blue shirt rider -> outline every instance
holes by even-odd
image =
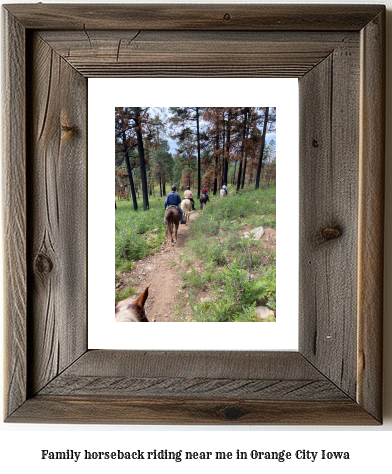
[[[167,195],[164,203],[165,211],[166,213],[166,207],[167,207],[171,205],[175,205],[179,207],[178,208],[181,214],[181,224],[186,224],[186,222],[184,219],[183,211],[181,207],[179,206],[181,202],[181,200],[180,196],[176,191],[176,186],[173,185],[171,189],[173,190],[169,193]],[[164,224],[166,224],[166,218],[164,215]]]

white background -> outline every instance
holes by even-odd
[[[391,94],[392,86],[391,79],[392,65],[390,55],[392,16],[392,0],[385,0],[388,8],[387,27],[387,137],[385,235],[385,297],[384,352],[384,425],[380,427],[304,427],[276,426],[236,427],[146,426],[28,425],[0,424],[0,467],[17,472],[61,473],[84,472],[107,473],[108,469],[116,468],[116,472],[130,473],[133,469],[147,469],[151,467],[162,472],[217,472],[219,466],[229,473],[245,470],[250,473],[259,473],[271,468],[274,472],[289,472],[300,467],[301,472],[336,473],[345,473],[352,470],[359,472],[390,472],[391,460],[390,454],[392,422],[392,291],[392,217],[392,175],[391,158],[392,146],[391,121],[392,101]],[[214,451],[234,451],[238,448],[243,451],[256,450],[294,450],[301,449],[319,451],[323,449],[334,451],[351,451],[351,461],[294,461],[282,463],[275,461],[241,461],[193,461],[186,464],[164,461],[148,464],[114,461],[102,461],[93,463],[66,461],[40,461],[40,449],[50,449],[56,451],[72,449],[81,451],[85,449],[98,451],[118,449],[127,450],[140,449],[145,451],[155,449]],[[328,3],[361,3],[348,1],[334,0]],[[270,0],[263,2],[249,0],[245,3],[271,3]],[[377,1],[367,0],[366,3],[381,3]],[[283,3],[297,3],[288,0]],[[304,1],[300,3],[321,3]]]
[[[294,79],[91,79],[89,83],[89,183],[95,183],[89,187],[89,274],[89,319],[88,348],[113,349],[232,350],[296,350],[298,346],[298,128],[298,81]],[[157,323],[146,325],[114,324],[113,314],[114,286],[114,225],[115,213],[113,202],[114,107],[148,105],[156,107],[188,106],[191,93],[193,104],[213,106],[277,106],[277,322],[269,324],[247,323],[226,324],[218,323]],[[242,90],[240,96],[235,95],[227,102],[230,91]],[[133,102],[133,94],[126,91],[138,91],[137,102]],[[96,130],[96,121],[91,117],[99,117],[99,135]],[[162,225],[164,210],[162,205],[162,218],[156,225]],[[288,189],[290,198],[285,197]]]

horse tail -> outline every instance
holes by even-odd
[[[166,218],[167,223],[166,230],[166,237],[171,239],[173,222],[173,212],[170,210],[167,215]]]

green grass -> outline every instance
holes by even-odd
[[[226,198],[219,198],[214,200],[211,205],[206,207],[202,214],[191,227],[191,233],[196,236],[202,234],[206,236],[218,235],[220,229],[223,231],[234,231],[239,227],[231,223],[234,220],[239,220],[243,223],[250,223],[256,227],[255,223],[261,226],[276,228],[276,198],[276,187],[271,187],[267,189],[260,189],[256,191],[253,189],[247,189],[241,190],[238,194],[234,194]]]
[[[117,304],[118,302],[128,298],[135,295],[135,290],[132,288],[127,288],[126,290],[119,292],[120,291],[116,291],[115,296],[115,303]]]
[[[255,306],[261,303],[275,310],[276,306],[276,256],[274,251],[263,249],[260,241],[241,238],[240,231],[249,224],[254,228],[262,226],[276,228],[275,187],[255,191],[250,187],[223,199],[213,199],[211,204],[203,211],[190,228],[191,238],[187,244],[191,253],[186,257],[189,264],[193,257],[202,261],[203,271],[196,270],[192,265],[187,271],[182,271],[183,286],[190,295],[199,290],[207,291],[213,300],[201,302],[194,299],[190,301],[191,320],[197,322],[256,322]],[[184,306],[180,304],[177,308],[177,320],[181,320],[181,316]],[[276,320],[271,317],[270,321]]]
[[[164,198],[149,198],[150,209],[145,212],[142,210],[134,211],[133,206],[131,201],[117,201],[117,208],[115,218],[115,267],[117,271],[132,270],[132,263],[156,252],[164,240],[165,228],[163,225],[164,209]],[[143,209],[141,200],[138,204],[139,209]]]
[[[255,307],[261,302],[274,310],[276,309],[276,256],[274,251],[263,249],[260,242],[241,238],[240,232],[247,226],[276,228],[276,209],[275,200],[276,190],[274,186],[255,191],[252,185],[223,199],[218,196],[210,195],[211,202],[200,214],[190,228],[190,237],[187,244],[189,251],[185,253],[179,266],[184,293],[179,294],[176,321],[184,320],[183,316],[185,305],[189,302],[191,320],[197,322],[247,322],[256,321]],[[150,210],[146,212],[142,210],[135,212],[131,201],[118,201],[116,213],[116,271],[128,271],[133,268],[134,262],[156,252],[165,238],[165,227],[162,223],[164,214],[164,198],[150,197]],[[212,301],[201,302],[197,297],[201,290],[212,296]],[[126,294],[116,292],[116,302],[134,294],[133,289],[128,289]],[[196,269],[194,265],[195,258],[202,262],[202,270]],[[138,200],[139,209],[143,209],[142,200]],[[276,320],[271,316],[270,321]]]

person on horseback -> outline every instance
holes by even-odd
[[[206,186],[204,184],[203,187],[201,191],[201,194],[203,194],[207,196],[207,201],[211,201],[209,200],[208,191],[208,190]]]
[[[193,195],[191,191],[190,190],[190,186],[187,186],[187,187],[184,193],[184,199],[189,199],[192,203],[192,210],[195,210],[194,205]]]
[[[227,188],[227,187],[224,183],[222,186],[223,191],[224,190],[227,196],[228,193]]]
[[[166,213],[166,208],[172,205],[177,206],[177,209],[180,211],[181,215],[181,224],[186,224],[186,221],[184,220],[184,216],[182,208],[178,205],[181,203],[181,199],[178,193],[176,193],[176,186],[173,185],[171,189],[173,190],[169,193],[167,195],[164,203],[165,211]],[[166,226],[166,216],[165,216],[163,221]]]

